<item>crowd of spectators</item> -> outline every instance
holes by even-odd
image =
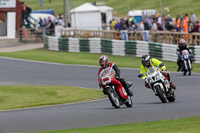
[[[129,17],[126,19],[125,20],[122,16],[119,21],[117,21],[114,19],[110,22],[110,26],[111,30],[116,30],[120,31],[120,30],[139,31],[147,30],[152,31],[161,31],[166,30],[164,31],[179,32],[190,32],[188,33],[195,32],[199,32],[199,28],[200,26],[199,21],[196,20],[196,15],[193,13],[191,13],[191,17],[190,18],[186,12],[185,14],[179,15],[178,14],[176,18],[171,18],[170,14],[166,15],[168,16],[166,17],[160,15],[144,16],[142,20],[137,22],[137,21],[134,20],[134,17]]]
[[[173,19],[169,13],[166,17],[159,15],[145,16],[139,21],[131,16],[126,18],[122,17],[118,20],[114,19],[110,21],[110,28],[111,30],[115,30],[122,31],[120,30],[136,31],[140,31],[147,30],[152,32],[155,31],[162,31],[181,32],[185,32],[190,33],[195,32],[199,32],[199,29],[200,25],[198,20],[197,22],[196,15],[192,12],[190,18],[187,13],[185,13],[181,15],[177,15],[177,17]],[[44,18],[40,17],[35,28],[41,30],[42,30],[43,34],[52,35],[54,35],[55,26],[59,25],[61,26],[65,26],[63,18],[61,14],[58,15],[54,15],[54,18],[50,17]],[[23,2],[21,3],[22,7],[22,25],[31,25],[30,19],[29,19],[31,11],[32,11],[31,8],[26,5]]]
[[[21,2],[22,12],[22,20],[21,24],[22,28],[24,26],[27,28],[32,28],[37,30],[41,30],[43,34],[52,35],[54,35],[55,26],[60,25],[60,26],[64,26],[65,25],[64,22],[63,18],[61,14],[55,15],[53,16],[55,17],[50,17],[50,16],[42,18],[43,17],[39,17],[39,20],[33,20],[37,22],[33,22],[33,23],[29,20],[31,20],[30,13],[31,15],[32,10],[31,8],[27,6],[24,2]]]
[[[43,34],[52,35],[54,35],[54,32],[55,26],[64,26],[65,24],[63,18],[61,14],[57,15],[53,15],[55,16],[55,18],[51,18],[50,15],[48,18],[44,18],[40,17],[39,20],[38,25],[37,27],[43,31]]]

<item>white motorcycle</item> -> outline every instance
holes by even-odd
[[[173,88],[170,88],[170,82],[166,79],[165,78],[163,74],[159,71],[157,67],[156,67],[150,66],[152,67],[149,67],[146,73],[147,74],[139,74],[138,77],[140,78],[144,76],[145,75],[148,77],[145,79],[149,85],[151,89],[155,92],[155,95],[159,97],[162,102],[165,103],[166,103],[168,99],[169,102],[173,102],[175,101],[175,97],[174,90]],[[160,67],[162,67],[161,65]]]
[[[186,75],[187,71],[189,76],[190,74],[191,76],[191,72],[192,68],[190,58],[191,58],[188,50],[183,50],[182,53],[182,57],[181,55],[182,60],[181,67],[182,67],[183,75]]]

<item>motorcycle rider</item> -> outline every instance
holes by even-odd
[[[174,89],[175,91],[176,87],[170,80],[170,75],[167,71],[167,70],[165,66],[162,62],[157,59],[153,58],[151,59],[149,55],[143,55],[141,58],[141,63],[142,63],[140,67],[140,74],[141,74],[145,75],[142,78],[142,79],[144,82],[146,88],[150,88],[150,87],[146,80],[146,73],[148,68],[152,66],[158,67],[159,69],[159,70],[170,83],[170,88],[173,88],[170,90],[172,93],[172,89]]]
[[[101,67],[99,69],[98,74],[98,78],[99,86],[101,87],[100,81],[100,77],[99,76],[102,70],[108,67],[112,67],[114,70],[116,74],[115,73],[115,78],[120,82],[126,91],[127,91],[128,95],[133,96],[133,92],[129,89],[132,85],[132,83],[127,83],[124,78],[121,78],[120,75],[120,70],[117,66],[117,65],[111,62],[109,62],[109,60],[107,56],[103,55],[99,58],[99,63]],[[104,94],[106,94],[105,90],[103,89]]]
[[[191,52],[187,46],[184,39],[181,39],[179,42],[179,43],[176,54],[178,55],[177,63],[178,67],[177,71],[180,71],[181,67],[182,59],[181,60],[182,51],[184,50],[188,50],[189,54],[191,54]],[[191,57],[190,59],[191,63],[192,63]]]

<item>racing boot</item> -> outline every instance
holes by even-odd
[[[132,86],[132,82],[128,82],[126,83],[128,88],[130,88]]]
[[[168,92],[168,96],[166,97],[170,97],[173,93],[176,88],[177,87],[173,84],[174,83],[170,81],[170,87]]]
[[[132,85],[132,82],[127,82],[126,85],[126,87],[124,87],[127,92],[129,96],[133,96],[133,92],[129,89]]]
[[[175,91],[176,87],[173,82],[170,81],[170,87],[174,89]]]

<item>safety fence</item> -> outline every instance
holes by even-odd
[[[114,40],[107,39],[93,38],[87,38],[89,39],[83,38],[60,38],[49,36],[45,36],[43,37],[44,47],[49,49],[50,50],[58,51],[75,52],[79,52],[100,53],[109,53],[113,55],[119,55],[123,56],[128,55],[134,55],[138,57],[140,57],[145,54],[149,54],[150,56],[158,58],[164,60],[172,61],[176,61],[177,57],[176,53],[177,45],[170,44],[154,43],[152,42],[150,43],[142,41],[134,41]],[[188,47],[193,51],[193,59],[195,63],[200,63],[200,46],[192,46]]]
[[[125,38],[128,40],[138,40],[143,41],[143,36],[144,31],[116,31],[98,30],[83,30],[71,29],[67,29],[63,28],[60,32],[61,32],[61,37],[66,38],[72,37],[73,38],[99,38],[110,39],[121,40],[125,39],[122,37],[124,37],[122,33],[126,32],[125,33],[127,37]],[[178,44],[180,39],[185,39],[187,44],[190,45],[200,45],[200,33],[189,33],[179,32],[161,31],[157,31],[151,32],[153,31],[147,31],[148,33],[148,41],[151,42],[157,42],[171,44]]]
[[[19,38],[19,42],[22,43],[40,43],[44,40],[41,39],[43,39],[43,35],[42,30],[38,30],[23,28],[22,28],[18,30],[17,34],[17,38]]]

